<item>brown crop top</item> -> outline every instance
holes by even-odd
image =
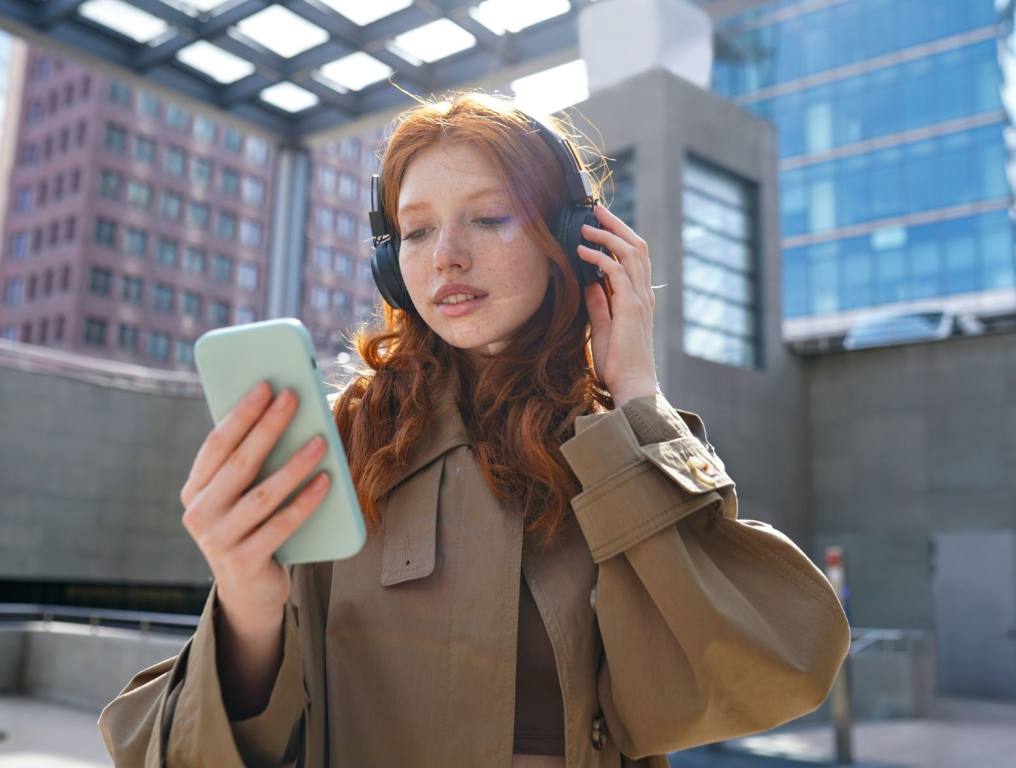
[[[553,648],[536,604],[523,575],[520,586],[516,689],[515,724],[513,750],[514,754],[554,755],[564,756],[563,700],[556,669]]]

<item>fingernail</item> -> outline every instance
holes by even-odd
[[[245,401],[252,402],[259,400],[264,395],[265,385],[265,381],[260,381],[249,391],[245,397]]]
[[[316,436],[305,445],[301,451],[302,454],[306,456],[310,456],[318,452],[323,445],[323,440],[320,436]]]
[[[323,473],[315,478],[311,485],[312,490],[316,491],[320,491],[327,487],[330,479],[326,473]]]
[[[276,398],[272,406],[273,409],[281,410],[287,407],[291,398],[290,391],[288,388],[282,391]]]

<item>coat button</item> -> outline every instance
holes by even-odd
[[[707,461],[698,457],[690,457],[686,463],[694,476],[700,482],[706,485],[713,486],[717,485],[716,469]]]
[[[596,606],[596,587],[594,586],[590,592],[590,603],[591,607],[595,612]]]
[[[606,746],[606,729],[605,722],[603,717],[595,717],[592,722],[591,740],[594,748],[598,751],[604,750]]]

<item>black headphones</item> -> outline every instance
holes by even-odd
[[[594,197],[588,180],[570,143],[539,119],[522,112],[552,151],[562,168],[570,199],[554,215],[549,225],[552,233],[563,249],[578,277],[580,286],[584,287],[603,278],[603,270],[578,256],[577,245],[582,244],[610,255],[605,247],[593,243],[580,236],[583,223],[601,228],[591,208],[598,202]],[[391,227],[384,211],[380,176],[380,172],[372,176],[370,222],[373,238],[374,251],[370,261],[374,280],[382,296],[393,308],[406,310],[413,304],[402,277],[398,259],[400,241]]]

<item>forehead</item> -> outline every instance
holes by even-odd
[[[475,197],[479,194],[507,196],[507,187],[498,167],[491,157],[473,144],[461,142],[443,142],[419,152],[408,165],[400,186],[398,212],[402,213],[411,208],[443,200]]]

